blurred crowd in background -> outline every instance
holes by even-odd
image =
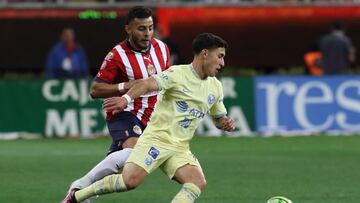
[[[3,30],[0,52],[0,77],[6,78],[21,77],[59,78],[92,78],[100,67],[103,56],[124,36],[122,15],[126,9],[134,5],[144,4],[154,9],[160,23],[155,25],[155,37],[163,40],[170,48],[172,60],[172,64],[188,63],[191,59],[191,53],[186,52],[191,45],[191,40],[197,33],[206,31],[215,33],[222,36],[231,44],[227,58],[227,69],[223,71],[222,75],[258,75],[281,74],[300,74],[319,75],[359,73],[356,48],[360,43],[359,33],[360,29],[357,25],[360,19],[360,0],[286,0],[282,1],[268,0],[199,0],[195,1],[185,0],[138,1],[94,0],[1,0],[0,5],[0,29]],[[167,15],[174,10],[175,15]],[[218,8],[224,10],[216,12]]]

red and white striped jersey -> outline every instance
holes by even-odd
[[[115,84],[132,80],[141,79],[145,79],[161,72],[170,67],[170,57],[169,50],[166,44],[157,39],[153,38],[151,41],[151,45],[148,51],[144,53],[133,50],[128,41],[124,41],[118,44],[107,54],[97,75],[95,80],[100,80],[111,84]],[[128,111],[135,115],[144,125],[147,125],[155,106],[157,100],[158,92],[153,92],[155,93],[145,95],[130,102],[124,111]],[[114,116],[107,111],[106,120],[109,120]]]

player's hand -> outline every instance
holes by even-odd
[[[235,121],[231,118],[227,117],[223,117],[225,118],[222,118],[220,122],[221,122],[222,130],[227,131],[231,131],[235,130]]]
[[[112,114],[116,114],[122,112],[126,107],[128,103],[126,99],[122,97],[112,97],[104,100],[102,107],[106,112],[111,112]]]

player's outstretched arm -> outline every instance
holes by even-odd
[[[139,82],[139,80],[132,80],[134,81],[130,81],[117,84],[111,84],[99,82],[94,81],[91,86],[90,89],[90,96],[95,99],[96,98],[107,98],[111,97],[116,96],[120,93],[123,93],[127,91],[135,84]]]
[[[127,93],[120,97],[115,97],[109,98],[104,100],[103,105],[103,109],[108,112],[112,112],[114,114],[118,113],[124,110],[130,101],[143,95],[150,92],[158,91],[159,89],[158,85],[155,79],[153,78],[147,78],[149,79],[142,80],[138,80],[138,82],[134,83]]]
[[[233,119],[226,116],[223,117],[215,119],[213,119],[213,121],[216,127],[219,129],[226,131],[233,131],[235,128],[235,123]]]

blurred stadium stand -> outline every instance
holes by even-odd
[[[191,39],[200,32],[213,32],[224,37],[230,44],[230,50],[227,56],[227,65],[231,67],[260,70],[260,72],[266,73],[278,68],[304,67],[303,56],[310,46],[322,35],[327,32],[334,20],[343,20],[348,26],[348,32],[356,47],[360,47],[360,29],[357,25],[360,19],[360,0],[286,0],[282,1],[270,0],[199,0],[195,1],[163,0],[126,1],[116,0],[0,0],[0,28],[1,32],[0,45],[0,74],[8,72],[15,72],[20,73],[29,72],[37,74],[43,72],[47,54],[54,42],[58,40],[58,33],[65,27],[69,26],[74,28],[77,34],[77,39],[84,47],[88,55],[91,70],[94,75],[100,66],[103,58],[112,46],[125,37],[123,29],[123,17],[129,7],[139,4],[152,7],[166,31],[179,46],[181,52],[187,62],[191,60],[190,46]]]
[[[293,5],[298,6],[305,5],[328,6],[333,6],[356,5],[360,4],[360,0],[0,0],[0,7],[16,7],[20,8],[39,7],[83,7],[107,7],[109,6],[126,7],[140,4],[148,6],[185,6],[228,5],[240,5],[244,6],[249,5],[249,6],[260,5],[269,5],[276,6]]]

